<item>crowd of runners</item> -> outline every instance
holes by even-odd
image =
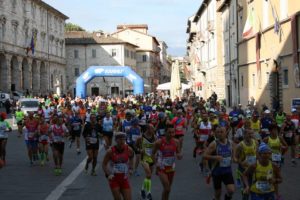
[[[101,143],[106,151],[102,164],[103,171],[108,181],[114,199],[131,200],[131,187],[129,179],[130,175],[141,176],[140,172],[137,170],[139,165],[143,166],[145,179],[141,185],[141,199],[152,199],[151,190],[151,180],[153,173],[158,176],[162,184],[162,200],[169,199],[172,184],[175,173],[175,162],[185,156],[200,157],[199,167],[209,184],[212,179],[215,200],[221,199],[222,183],[226,186],[225,200],[231,200],[237,186],[244,199],[267,200],[282,199],[279,187],[282,179],[280,171],[284,163],[284,158],[290,156],[293,167],[297,165],[297,150],[300,136],[299,111],[294,108],[287,114],[280,110],[275,112],[270,110],[265,106],[261,109],[250,105],[244,108],[240,104],[229,112],[220,104],[214,96],[206,101],[201,98],[175,99],[174,101],[157,97],[133,96],[124,99],[118,98],[105,99],[101,97],[96,97],[84,99],[56,98],[50,97],[40,98],[40,105],[37,112],[23,113],[19,107],[14,114],[18,129],[18,137],[23,137],[26,144],[29,162],[30,166],[38,164],[43,166],[51,159],[54,163],[54,173],[57,177],[62,174],[62,169],[65,145],[70,148],[75,145],[76,154],[81,154],[82,145],[79,138],[84,137],[86,152],[88,156],[84,171],[94,176],[98,175],[95,170],[97,164],[98,153]],[[0,113],[0,166],[6,166],[6,145],[11,126],[6,119],[6,114]],[[195,147],[191,155],[182,155],[183,141],[185,137],[193,137],[195,141]],[[49,149],[53,150],[50,158]],[[237,167],[232,166],[237,163]]]

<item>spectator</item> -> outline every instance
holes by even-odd
[[[6,100],[4,104],[6,111],[7,114],[11,114],[10,113],[11,104],[9,99],[6,99]]]

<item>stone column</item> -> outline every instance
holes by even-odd
[[[33,94],[35,95],[39,95],[40,93],[40,66],[41,62],[40,61],[36,61],[36,65],[32,65],[32,86]]]
[[[6,54],[6,68],[5,72],[6,70],[5,74],[6,78],[6,83],[3,88],[5,88],[5,91],[9,93],[11,92],[12,77],[10,76],[12,75],[11,72],[11,63],[12,55]]]

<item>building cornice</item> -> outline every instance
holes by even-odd
[[[64,14],[53,7],[46,3],[41,0],[31,0],[34,2],[38,5],[39,5],[49,11],[57,15],[58,16],[59,16],[65,20],[69,19],[69,17]]]

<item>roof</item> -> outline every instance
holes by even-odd
[[[120,24],[122,25],[117,25],[117,29],[124,29],[124,27],[129,28],[144,28],[148,30],[148,25],[146,24]]]
[[[135,45],[130,43],[113,37],[109,35],[105,35],[97,36],[97,33],[90,33],[83,31],[71,31],[65,33],[65,40],[67,45],[79,45],[98,44],[126,44],[130,45],[134,47],[139,47]]]
[[[151,36],[151,35],[140,32],[127,27],[125,29],[121,29],[111,34],[113,35],[124,31],[127,30],[133,31],[141,34],[144,35],[154,38],[152,39],[157,43],[155,44],[159,45],[159,43],[157,39],[155,38],[157,37]]]
[[[48,4],[41,0],[34,0],[35,3],[41,6],[57,15],[61,17],[65,20],[69,19],[69,17],[64,14]]]

